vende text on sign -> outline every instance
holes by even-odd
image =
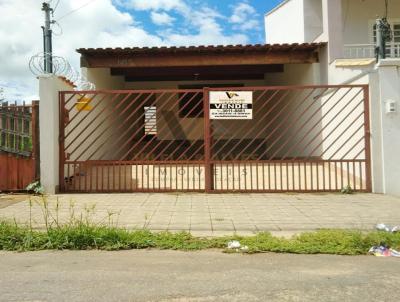
[[[227,120],[231,119],[236,120],[245,120],[253,118],[253,91],[210,91],[209,99],[210,113],[210,119],[216,119]]]

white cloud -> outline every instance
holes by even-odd
[[[258,20],[258,14],[254,7],[245,2],[243,2],[233,7],[233,12],[229,20],[230,23],[234,24],[234,29],[238,29],[243,31],[252,30],[260,30],[260,24]]]
[[[218,11],[202,5],[200,9],[191,7],[183,0],[122,0],[98,0],[94,1],[84,0],[61,0],[54,16],[56,20],[73,10],[77,10],[59,21],[63,31],[61,36],[54,36],[53,45],[53,50],[55,54],[65,57],[75,68],[79,70],[79,56],[74,49],[89,47],[119,47],[175,45],[227,44],[248,43],[249,38],[244,34],[239,32],[227,34],[221,24],[231,21],[229,17],[221,15]],[[4,87],[6,97],[30,100],[37,97],[37,81],[34,75],[29,71],[28,64],[30,57],[37,53],[42,52],[42,35],[43,13],[41,9],[41,0],[0,0],[0,10],[2,14],[0,21],[0,87]],[[133,18],[132,14],[119,10],[114,3],[139,10],[148,10],[154,23],[167,25],[174,21],[171,12],[179,16],[179,26],[169,28],[155,34],[150,33],[144,29],[142,25]],[[241,26],[241,31],[248,23],[231,23],[237,26]],[[249,13],[250,9],[241,7],[243,11]],[[54,26],[54,33],[60,32],[58,28]],[[240,16],[240,12],[235,10],[234,15]],[[90,4],[80,8],[85,2]]]
[[[37,81],[35,77],[30,71],[28,65],[30,57],[37,53],[42,52],[42,32],[43,14],[40,0],[0,0],[0,9],[2,16],[0,23],[0,86],[5,88],[4,94],[9,99],[23,98],[27,100],[33,96],[37,99]],[[59,21],[64,33],[60,36],[53,35],[53,50],[55,54],[65,57],[75,68],[79,70],[79,54],[74,50],[83,47],[118,47],[141,46],[153,46],[165,44],[164,40],[158,36],[149,34],[134,20],[130,14],[119,11],[110,0],[97,0],[80,9]],[[65,14],[82,6],[82,0],[61,1],[55,13],[56,20]],[[54,33],[60,32],[58,28],[54,26]],[[15,89],[18,84],[22,90]]]
[[[165,12],[160,12],[152,11],[151,14],[151,19],[153,23],[160,26],[163,25],[171,25],[174,21],[175,19]]]
[[[167,11],[175,9],[176,10],[184,10],[188,9],[186,3],[182,0],[129,0],[127,1],[121,1],[120,4],[125,6],[131,8],[138,10],[162,10]]]

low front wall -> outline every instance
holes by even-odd
[[[28,185],[35,180],[35,175],[36,161],[32,158],[3,153],[0,153],[0,191],[14,191],[25,190]]]

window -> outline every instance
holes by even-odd
[[[152,136],[157,135],[157,122],[156,113],[157,111],[155,106],[148,106],[144,107],[144,131],[146,136]]]
[[[203,107],[203,93],[201,92],[195,93],[197,92],[191,92],[186,94],[181,92],[179,95],[180,102],[179,100],[179,118],[199,118],[204,116]],[[180,85],[178,89],[202,89],[205,87],[213,88],[234,87],[243,87],[243,84],[197,84],[195,85]]]
[[[399,57],[400,55],[400,45],[399,47],[400,39],[400,20],[396,19],[397,20],[391,20],[389,19],[388,21],[391,27],[393,37],[392,41],[388,42],[387,45],[386,53],[388,57]],[[371,21],[372,25],[372,35],[371,44],[372,42],[375,46],[377,42],[377,34],[376,29],[377,27],[375,21]]]
[[[396,43],[400,43],[400,22],[390,22],[389,20],[389,24],[391,25],[391,28],[393,36],[393,42]],[[373,39],[372,39],[374,44],[376,44],[376,24],[374,24],[373,27]]]

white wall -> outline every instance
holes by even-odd
[[[322,4],[321,0],[304,0],[304,25],[305,29],[304,34],[305,38],[305,42],[312,42],[316,40],[323,32],[323,15]]]
[[[290,0],[285,2],[278,8],[265,16],[266,38],[266,42],[270,44],[295,43],[301,43],[305,42],[304,17],[304,0]]]
[[[382,148],[382,166],[384,193],[396,195],[400,196],[400,111],[400,60],[389,59],[381,61],[378,70],[380,81],[380,102],[379,102],[381,110]],[[386,104],[389,100],[394,101],[396,105],[396,113],[386,113]]]
[[[378,72],[372,72],[367,76],[368,78],[370,93],[370,122],[371,132],[370,136],[371,140],[371,158],[372,186],[373,192],[378,193],[384,193],[384,188],[383,164],[382,151],[382,127],[381,129],[382,122],[381,120],[382,118],[380,102],[380,89],[379,76]]]
[[[40,159],[41,183],[45,189],[46,192],[52,194],[56,193],[59,183],[59,91],[64,90],[72,90],[72,87],[67,84],[56,76],[49,76],[45,75],[39,77],[39,86],[40,106],[39,110],[40,144]]]
[[[343,30],[344,28],[343,35],[344,44],[365,44],[372,43],[371,36],[372,38],[372,27],[377,17],[384,17],[384,1],[370,0],[365,0],[361,1],[357,0],[342,0]],[[400,1],[396,0],[389,0],[389,6],[388,19],[400,18]]]
[[[322,0],[323,26],[323,33],[321,38],[328,43],[328,54],[327,59],[329,63],[333,61],[337,58],[342,57],[343,49],[343,29],[342,18],[343,20],[342,11],[342,0]]]
[[[285,64],[283,73],[271,73],[265,75],[266,83],[269,85],[278,85],[282,86],[295,85],[308,85],[319,84],[318,79],[320,78],[319,69],[319,63],[313,64]]]
[[[276,8],[265,15],[265,20],[266,42],[271,44],[276,43],[297,43],[312,42],[323,33],[323,29],[322,8],[322,4],[321,0],[288,0]]]
[[[373,72],[375,64],[364,66],[355,66],[337,67],[335,61],[334,63],[329,64],[327,72],[328,72],[328,83],[332,85],[351,84],[369,84],[369,79],[366,75]]]

